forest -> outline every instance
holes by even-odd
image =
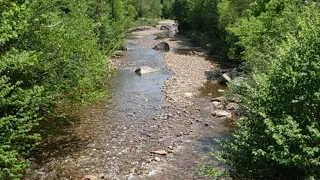
[[[241,64],[246,81],[237,86],[231,86],[231,95],[236,95],[240,99],[241,117],[238,123],[238,129],[230,140],[220,140],[224,150],[213,151],[214,156],[230,168],[221,170],[214,167],[206,167],[200,171],[214,178],[227,175],[237,179],[320,179],[320,3],[316,0],[86,0],[32,0],[28,1],[18,0],[1,0],[0,5],[0,150],[0,179],[20,179],[29,166],[31,161],[29,154],[42,141],[37,128],[39,123],[45,119],[63,116],[57,110],[57,106],[73,103],[85,104],[103,98],[106,94],[106,79],[113,75],[109,65],[110,57],[123,45],[127,29],[140,25],[151,25],[157,18],[172,19],[179,21],[179,31],[186,34],[196,43],[208,49],[212,55],[217,55],[227,61],[235,61]]]

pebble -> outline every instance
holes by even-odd
[[[159,157],[155,157],[154,160],[158,162],[160,161],[160,158]]]

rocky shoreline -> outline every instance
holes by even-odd
[[[41,163],[41,167],[36,166],[25,179],[55,180],[60,179],[66,180],[125,179],[136,180],[159,179],[208,179],[197,172],[201,166],[212,164],[220,167],[224,165],[214,161],[210,154],[212,149],[220,148],[213,138],[228,138],[232,129],[226,120],[237,107],[231,107],[224,98],[213,98],[212,94],[219,90],[221,96],[226,90],[213,84],[214,88],[208,85],[208,72],[219,70],[219,64],[209,59],[204,50],[198,47],[194,47],[186,37],[168,35],[168,31],[155,28],[132,32],[134,38],[130,42],[140,48],[138,53],[152,53],[148,57],[152,58],[155,52],[158,59],[159,52],[151,49],[159,42],[167,42],[171,48],[169,52],[163,52],[162,60],[167,70],[153,73],[164,73],[169,69],[173,74],[169,79],[165,81],[162,88],[157,86],[157,91],[162,92],[160,96],[164,96],[164,104],[160,106],[158,100],[143,94],[148,91],[148,86],[141,94],[125,82],[120,82],[114,86],[129,89],[122,94],[116,95],[115,100],[121,103],[134,104],[129,106],[115,102],[103,102],[93,105],[79,113],[79,121],[61,137],[59,141],[53,142],[59,149],[53,149],[54,154],[50,157],[49,155],[43,156],[50,158]],[[126,60],[116,58],[112,60],[111,65],[129,76],[134,76],[135,83],[140,83],[147,80],[153,76],[138,78],[138,75],[134,74],[135,68],[134,62],[142,62],[138,59],[133,62],[131,57],[124,57]],[[167,24],[174,23],[173,21],[165,21],[160,24]],[[143,58],[143,62],[149,60]],[[119,92],[116,88],[115,93]]]

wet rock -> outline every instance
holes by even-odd
[[[226,105],[226,109],[229,110],[235,110],[239,109],[239,105],[236,103],[230,103]]]
[[[136,72],[134,73],[138,73],[136,74],[141,75],[154,72],[158,70],[153,68],[152,68],[148,66],[142,66],[134,71]]]
[[[218,111],[214,111],[213,114],[214,116],[221,117],[231,117],[232,116],[230,112],[222,110],[216,110]]]
[[[160,42],[159,44],[155,45],[153,49],[158,50],[162,50],[169,51],[170,49],[170,47],[168,43],[164,42]]]
[[[83,177],[82,180],[98,180],[100,179],[96,176],[91,175],[87,175]]]
[[[225,73],[216,81],[220,84],[225,85],[227,83],[231,82],[231,79],[227,73]]]

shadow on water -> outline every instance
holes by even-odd
[[[81,151],[81,147],[85,147],[89,142],[89,137],[83,136],[81,137],[73,133],[73,129],[75,128],[74,120],[67,120],[64,118],[51,118],[40,121],[39,127],[36,130],[36,132],[40,133],[41,137],[42,137],[41,144],[38,145],[36,149],[32,152],[31,156],[36,164],[40,167],[47,162],[55,158],[61,158],[78,151]]]

